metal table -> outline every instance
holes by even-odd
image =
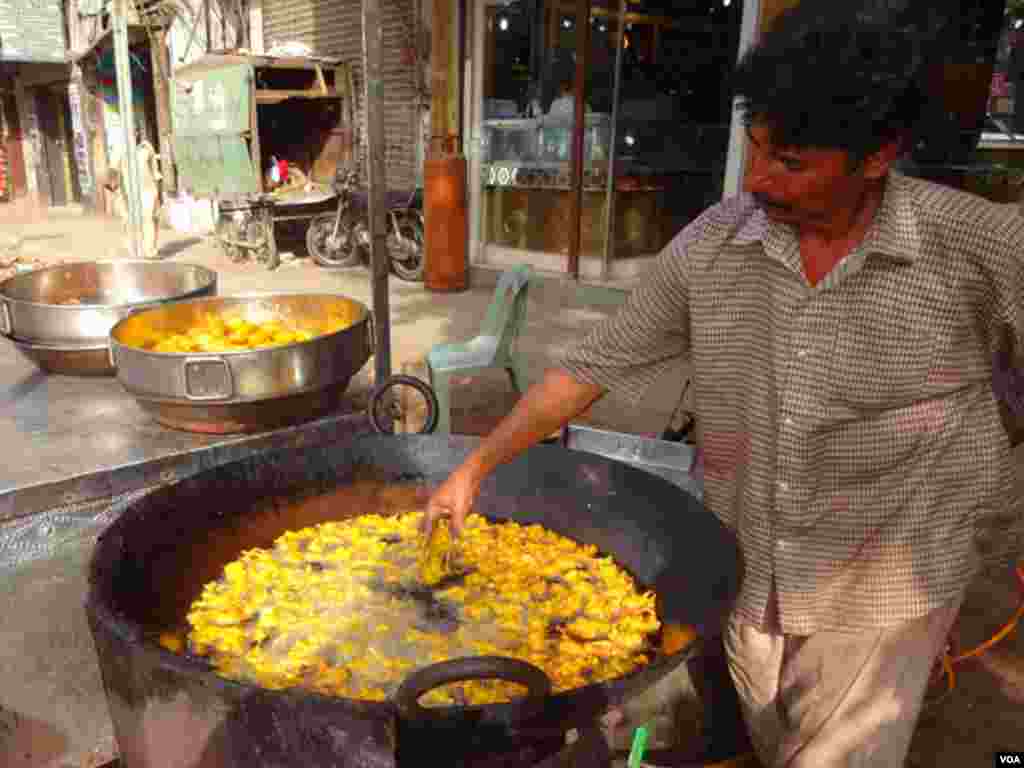
[[[107,762],[117,753],[84,607],[88,564],[97,535],[135,498],[153,488],[260,451],[332,443],[372,429],[364,412],[351,400],[335,414],[294,427],[254,435],[216,436],[177,432],[158,425],[142,411],[114,378],[74,378],[41,374],[5,340],[0,340],[0,439],[4,459],[0,464],[0,643],[0,765],[25,765],[34,768],[92,767]]]
[[[203,435],[169,430],[150,419],[114,378],[80,378],[44,375],[22,358],[8,341],[0,339],[0,440],[5,458],[0,467],[0,524],[63,505],[103,498],[178,479],[184,475],[259,451],[311,440],[331,440],[332,432],[351,433],[351,417],[366,421],[360,410],[351,402],[335,415],[291,429],[248,435]]]

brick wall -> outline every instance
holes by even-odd
[[[66,43],[64,29],[61,0],[0,0],[0,60],[39,62],[61,62],[65,60]]]

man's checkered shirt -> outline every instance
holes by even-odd
[[[977,519],[1007,503],[1011,477],[1009,448],[991,386],[993,354],[1009,348],[1024,349],[1024,218],[975,196],[892,172],[867,238],[814,288],[803,276],[797,240],[792,228],[768,219],[746,194],[713,206],[674,238],[618,314],[600,324],[562,356],[559,363],[577,378],[638,400],[677,357],[691,361],[698,432],[705,462],[705,504],[739,536],[747,571],[735,609],[739,620],[763,626],[774,580],[782,632],[792,634],[886,626],[925,614],[962,592],[977,565],[973,542]]]

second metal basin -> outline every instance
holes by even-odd
[[[0,285],[0,333],[9,337],[21,351],[46,370],[58,373],[113,373],[108,351],[108,333],[117,322],[137,311],[179,300],[216,294],[217,273],[203,267],[186,264],[119,260],[75,263],[46,268],[14,276]]]

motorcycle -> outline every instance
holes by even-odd
[[[369,263],[371,235],[369,223],[367,195],[360,190],[358,170],[353,168],[339,170],[333,185],[339,199],[335,212],[316,215],[310,222],[306,237],[307,251],[319,266],[330,269],[349,267]],[[422,282],[424,267],[424,236],[425,228],[419,191],[415,190],[409,194],[389,192],[387,196],[387,221],[386,244],[392,271],[398,278],[410,282]]]

